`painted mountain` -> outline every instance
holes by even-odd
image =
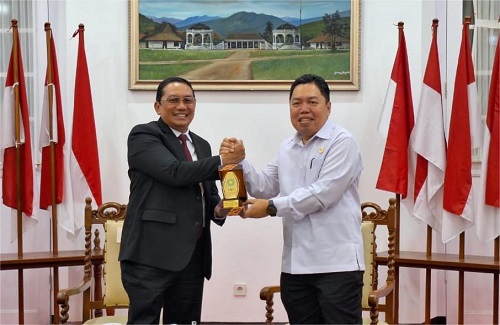
[[[272,23],[274,28],[286,23],[286,21],[280,18],[274,16],[262,14],[258,14],[251,12],[238,12],[226,18],[212,17],[203,16],[191,17],[185,20],[173,22],[172,19],[166,18],[160,19],[164,22],[167,22],[175,26],[179,32],[187,29],[191,26],[197,23],[202,23],[208,26],[222,37],[225,37],[233,33],[251,33],[258,34],[264,32],[268,20]],[[140,32],[142,33],[147,32],[141,27],[153,24],[158,24],[159,19],[140,15],[142,19],[140,19]],[[149,24],[144,20],[150,20]]]
[[[258,34],[264,32],[267,22],[269,21],[273,24],[274,28],[286,23],[286,21],[274,16],[263,14],[257,14],[253,12],[245,12],[238,12],[226,18],[221,18],[208,21],[203,23],[207,25],[223,37],[227,36],[234,33],[253,33]]]

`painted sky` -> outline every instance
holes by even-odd
[[[350,9],[350,0],[317,0],[252,0],[248,1],[242,0],[195,0],[191,1],[181,0],[168,1],[162,0],[139,0],[139,12],[145,16],[165,17],[181,19],[185,19],[192,16],[199,16],[203,15],[214,16],[227,17],[237,12],[244,11],[273,15],[277,17],[292,17],[299,18],[300,14],[300,9],[302,6],[302,19],[312,18],[325,15],[323,13],[333,13],[337,10],[341,12]]]

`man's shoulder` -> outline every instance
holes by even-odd
[[[331,122],[333,123],[329,123],[327,131],[333,136],[331,137],[335,138],[339,137],[344,138],[353,138],[353,135],[349,130],[342,126],[338,124]]]
[[[138,124],[133,127],[131,131],[131,135],[132,133],[141,132],[156,132],[160,130],[162,128],[161,127],[158,122],[159,121],[151,121],[147,123]]]

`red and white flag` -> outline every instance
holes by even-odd
[[[500,155],[500,84],[500,43],[497,37],[497,46],[493,65],[489,97],[483,146],[483,154],[479,197],[477,203],[477,209],[476,228],[478,237],[481,241],[486,242],[494,239],[500,235],[500,176],[499,178],[500,165],[499,161]]]
[[[415,202],[413,215],[427,224],[440,233],[442,229],[444,172],[446,167],[446,145],[440,71],[439,56],[437,41],[437,32],[438,22],[436,18],[433,22],[433,34],[426,68],[424,76],[416,122],[411,139],[411,144],[417,155],[417,162],[415,174],[415,185],[414,192]]]
[[[469,24],[467,20],[463,25],[462,38],[457,67],[448,138],[447,161],[444,180],[443,207],[443,221],[442,238],[444,243],[454,238],[474,224],[473,192],[472,187],[472,151],[480,146],[480,131],[481,116],[477,104],[477,94],[472,57],[468,34],[469,30]]]
[[[415,155],[413,151],[409,146],[410,136],[414,126],[414,117],[409,68],[406,45],[403,27],[403,22],[398,24],[399,32],[399,45],[394,64],[386,96],[382,113],[378,127],[379,132],[387,136],[386,144],[381,167],[376,185],[376,188],[399,194],[402,196],[403,202],[411,213],[413,209],[413,179],[415,159]]]
[[[3,104],[0,110],[0,121],[1,125],[0,134],[0,161],[3,165],[2,190],[2,197],[4,205],[13,209],[22,211],[23,216],[32,217],[23,219],[37,221],[33,217],[34,185],[34,168],[32,156],[29,113],[21,50],[20,45],[19,36],[17,30],[17,21],[14,21],[13,44],[5,84],[5,91],[3,99]],[[20,153],[20,161],[16,164],[16,145],[19,149]],[[16,115],[18,116],[19,130],[18,134],[16,134]],[[18,203],[18,189],[20,190],[20,207]],[[20,171],[20,183],[17,178],[18,171]],[[23,222],[23,229],[26,229],[25,225]]]
[[[52,205],[51,168],[51,162],[50,143],[54,143],[54,163],[56,202],[57,205],[63,201],[64,180],[64,162],[63,147],[65,144],[65,134],[60,86],[55,45],[52,33],[50,33],[50,47],[49,51],[50,57],[50,72],[48,65],[46,73],[44,99],[43,105],[40,138],[40,144],[42,155],[40,193],[40,209],[47,209]]]
[[[69,163],[72,185],[72,193],[75,215],[75,229],[81,228],[84,224],[83,213],[85,205],[85,198],[90,196],[97,205],[102,205],[102,199],[100,170],[97,140],[90,82],[84,43],[84,27],[81,23],[79,28],[73,36],[79,35],[79,41],[77,63],[75,81],[74,104],[74,113],[73,117],[71,150]]]

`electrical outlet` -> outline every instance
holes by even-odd
[[[247,287],[245,283],[234,283],[233,288],[233,295],[236,296],[246,296],[247,292]]]

